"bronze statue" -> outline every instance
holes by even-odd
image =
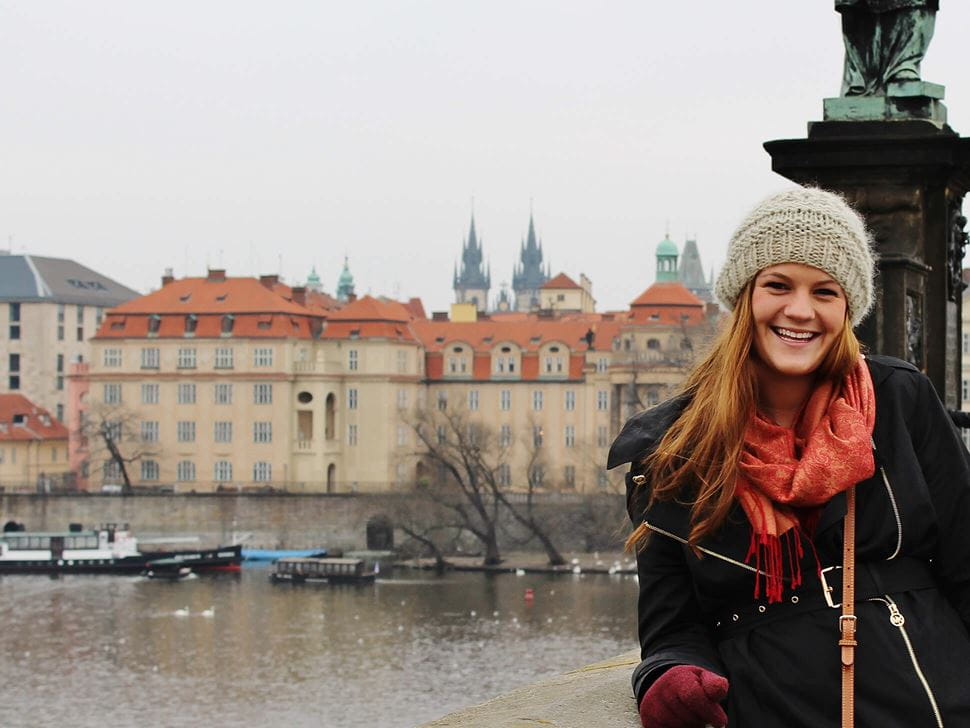
[[[885,95],[889,82],[920,81],[920,65],[932,37],[939,0],[835,0],[835,9],[841,14],[845,56],[842,96],[872,96]]]

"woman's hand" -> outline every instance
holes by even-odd
[[[648,689],[638,708],[643,728],[703,728],[707,726],[722,728],[727,725],[727,716],[719,703],[726,697],[730,685],[727,679],[702,668],[691,665],[679,665],[669,669]]]

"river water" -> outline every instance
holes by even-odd
[[[218,726],[411,727],[541,678],[625,652],[635,646],[636,582],[629,576],[583,575],[496,575],[397,571],[366,587],[271,585],[266,568],[246,568],[241,574],[195,577],[174,584],[121,576],[7,576],[0,578],[0,726],[17,726]],[[526,588],[534,589],[534,601],[524,599]]]

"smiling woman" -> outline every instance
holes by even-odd
[[[818,189],[794,188],[759,204],[734,232],[716,291],[733,315],[714,346],[688,378],[683,394],[629,420],[610,451],[608,468],[629,462],[628,510],[635,529],[627,543],[637,551],[640,584],[639,631],[643,658],[632,678],[644,728],[701,728],[706,725],[808,727],[855,724],[888,726],[970,725],[970,685],[952,666],[970,663],[970,537],[962,526],[970,517],[970,473],[966,453],[928,379],[905,361],[862,353],[853,330],[872,306],[874,263],[864,222],[840,197]]]

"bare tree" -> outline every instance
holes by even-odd
[[[82,412],[77,433],[82,447],[87,447],[88,453],[87,460],[89,467],[99,462],[110,463],[116,468],[123,482],[123,492],[130,493],[132,489],[128,466],[144,458],[157,457],[160,453],[156,443],[144,441],[140,429],[140,418],[134,413],[119,405],[110,405],[98,403]]]
[[[517,503],[507,488],[511,481],[511,471],[508,460],[512,447],[511,440],[504,441],[491,429],[472,419],[466,409],[445,407],[441,409],[427,409],[416,412],[412,425],[424,449],[423,456],[438,467],[439,477],[433,478],[429,493],[433,493],[437,501],[451,510],[461,524],[481,542],[485,552],[484,563],[496,564],[501,561],[497,537],[499,520],[503,510],[542,544],[551,565],[560,565],[566,563],[539,518],[534,514],[535,494],[541,487],[541,443],[534,439],[528,445],[528,463],[525,475],[526,489],[524,506]]]

